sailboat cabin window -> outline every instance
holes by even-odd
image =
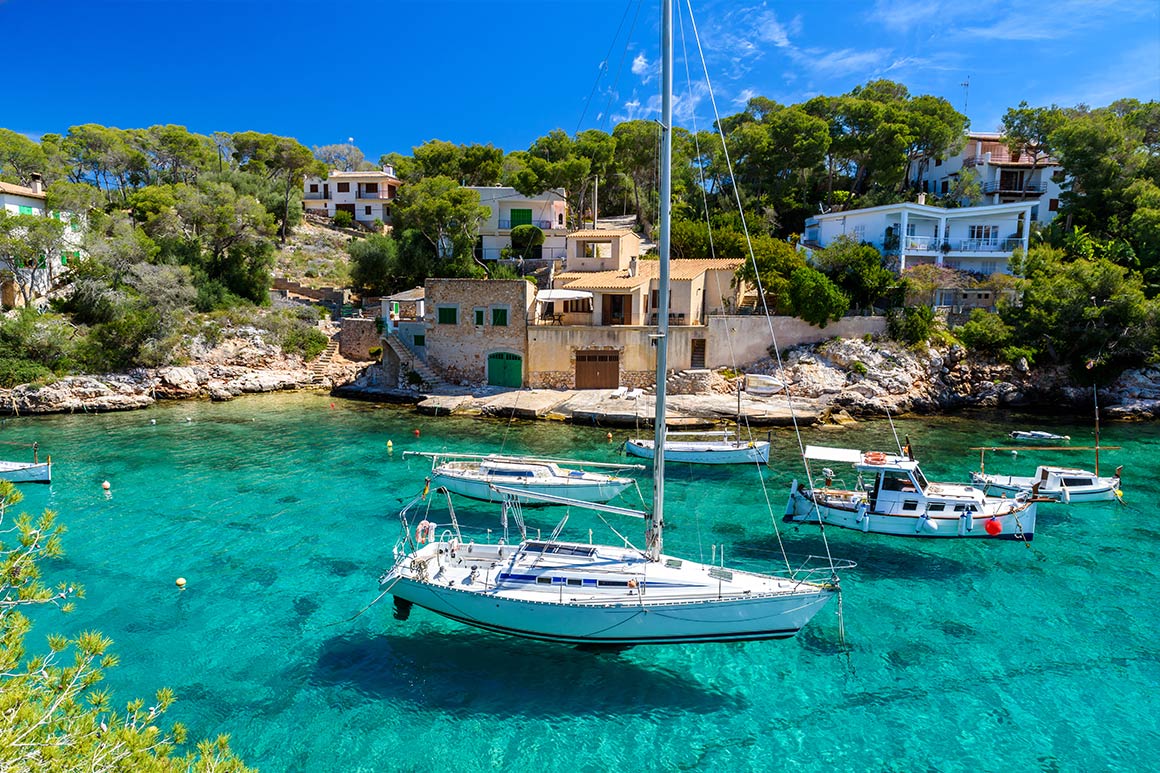
[[[940,503],[932,503],[928,505],[927,510],[930,512],[940,512],[944,511],[944,504]]]
[[[915,487],[914,483],[905,472],[897,471],[884,471],[883,476],[882,491],[915,492]]]
[[[907,500],[903,502],[902,509],[904,511],[916,511],[918,506],[917,501],[911,500]]]
[[[1065,487],[1072,487],[1089,486],[1093,485],[1093,481],[1091,479],[1083,478],[1062,478],[1062,485]]]

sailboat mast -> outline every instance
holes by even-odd
[[[664,448],[666,428],[666,393],[668,317],[669,313],[671,198],[673,40],[672,31],[672,0],[662,0],[662,85],[658,251],[659,268],[657,314],[656,397],[654,424],[654,437],[655,445],[653,479],[653,513],[647,540],[648,556],[654,560],[659,559],[663,548]]]

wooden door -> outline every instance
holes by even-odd
[[[702,369],[706,367],[706,339],[693,339],[691,342],[691,356],[690,367],[693,369]]]
[[[598,351],[576,352],[576,358],[575,389],[596,389],[609,388],[616,389],[619,385],[619,353],[615,351],[602,350]]]
[[[488,355],[488,385],[513,387],[517,388],[522,386],[522,357],[518,354],[503,352],[499,352]]]

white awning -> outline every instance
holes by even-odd
[[[541,291],[536,296],[536,301],[561,301],[585,299],[593,299],[593,293],[588,291],[560,289],[550,289]]]
[[[807,445],[805,451],[805,457],[809,459],[827,461],[835,461],[853,463],[859,463],[862,458],[862,454],[859,450],[819,446]]]

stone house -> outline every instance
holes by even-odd
[[[426,364],[443,378],[452,381],[518,387],[525,385],[528,321],[534,301],[535,287],[524,280],[428,279],[424,282],[425,332],[423,342]]]

